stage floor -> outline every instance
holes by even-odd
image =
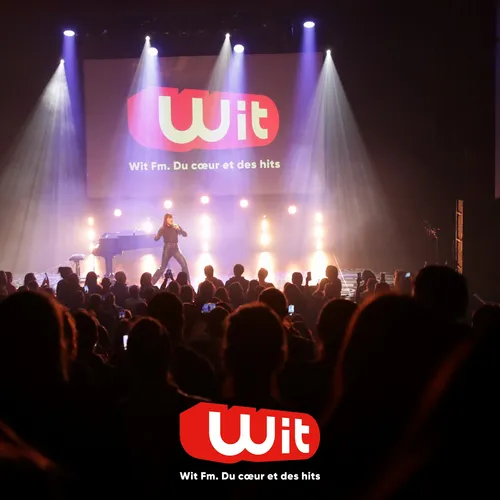
[[[200,253],[196,256],[186,255],[193,285],[195,289],[204,278],[203,268],[209,264],[214,267],[216,277],[225,281],[233,275],[232,268],[235,263],[242,263],[245,268],[244,276],[248,279],[256,279],[257,271],[262,267],[266,268],[269,272],[268,280],[281,289],[287,281],[291,281],[291,276],[294,271],[302,272],[304,277],[309,270],[312,276],[311,285],[316,285],[324,276],[327,265],[336,265],[340,271],[340,277],[343,284],[342,295],[350,297],[354,295],[357,276],[364,269],[344,269],[333,253],[317,251],[310,254],[301,259],[287,259],[270,252],[257,252],[247,256],[243,259],[237,260],[207,253]],[[141,274],[145,272],[153,273],[159,266],[160,256],[156,254],[144,254],[144,252],[135,251],[126,253],[115,258],[113,262],[113,272],[124,271],[127,275],[128,284],[138,284]],[[99,276],[103,276],[103,260],[89,255],[81,264],[81,278],[84,279],[87,272],[95,271]],[[57,268],[47,270],[51,286],[55,286],[60,278],[57,274]],[[175,276],[180,270],[179,265],[173,259],[169,265]],[[393,272],[386,273],[386,280],[389,284],[393,284]],[[60,264],[62,266],[71,266],[74,270],[74,265],[68,261]],[[43,280],[44,272],[36,276],[40,284]],[[16,276],[17,285],[23,277]],[[374,270],[378,277],[380,272]]]

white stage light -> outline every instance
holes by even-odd
[[[264,219],[261,224],[261,227],[262,231],[268,231],[269,227],[269,222],[265,219]]]
[[[60,62],[60,64],[64,64],[64,59],[61,59]]]
[[[240,207],[243,208],[247,208],[249,204],[248,200],[244,199],[240,200]]]
[[[75,32],[72,30],[66,30],[63,32],[64,36],[69,37],[73,37],[75,36]]]
[[[264,246],[268,246],[270,242],[270,235],[267,233],[263,233],[261,236],[261,245]]]
[[[148,50],[148,54],[151,56],[157,56],[158,54],[158,49],[157,49],[154,47],[150,47]]]
[[[326,53],[328,56],[331,55],[331,51],[329,48],[326,52]]]
[[[88,237],[89,241],[93,242],[95,240],[96,234],[94,230],[93,229],[89,229],[88,233]]]
[[[114,216],[116,217],[120,217],[122,215],[122,211],[119,209],[115,209],[114,212]]]
[[[230,38],[230,33],[226,33],[225,37],[228,38]]]
[[[315,237],[318,239],[323,239],[324,237],[324,231],[322,227],[316,227],[315,230]]]
[[[93,227],[95,222],[93,217],[88,217],[87,221],[88,225],[92,227],[92,225]]]
[[[316,222],[318,223],[322,223],[323,221],[323,215],[320,213],[316,213],[315,218]]]
[[[291,205],[288,209],[288,213],[293,215],[294,213],[295,215],[297,211],[297,207],[293,205]]]
[[[307,29],[314,28],[315,24],[313,21],[307,21],[306,22],[305,21],[303,25],[304,27],[305,28],[309,28]]]
[[[239,44],[238,44],[234,46],[234,52],[238,53],[242,53],[244,52],[244,48],[243,45]]]
[[[164,208],[167,209],[171,209],[173,205],[173,202],[170,200],[165,200],[164,204]]]
[[[147,41],[151,40],[150,39],[150,36],[146,36],[145,39]]]
[[[153,232],[154,229],[153,224],[151,221],[151,220],[148,219],[145,223],[144,226],[144,231],[149,234]]]
[[[208,196],[205,195],[201,197],[200,200],[202,204],[208,204],[210,200]]]

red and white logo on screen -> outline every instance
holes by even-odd
[[[293,461],[310,459],[319,448],[320,434],[318,425],[312,416],[300,413],[249,408],[206,403],[200,403],[180,415],[180,440],[185,451],[194,458],[214,462],[230,464],[242,461],[259,462]]]
[[[144,147],[175,152],[184,152],[196,149],[214,150],[259,147],[269,145],[275,138],[279,128],[279,113],[276,105],[269,97],[261,95],[221,92],[187,89],[180,91],[176,88],[162,87],[150,87],[128,98],[128,125],[131,136]]]

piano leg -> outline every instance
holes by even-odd
[[[112,273],[113,271],[112,267],[113,259],[113,257],[108,256],[104,257],[104,259],[105,264],[104,275],[105,277],[109,277]]]

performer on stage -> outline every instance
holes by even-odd
[[[182,271],[186,273],[189,281],[190,281],[188,268],[186,260],[179,248],[178,243],[178,238],[179,234],[184,237],[187,237],[187,233],[178,225],[174,224],[173,215],[167,212],[164,217],[163,224],[155,237],[155,241],[157,241],[163,237],[164,245],[161,264],[160,268],[156,271],[153,277],[153,284],[158,281],[166,270],[169,262],[172,257],[178,262],[181,267]]]

